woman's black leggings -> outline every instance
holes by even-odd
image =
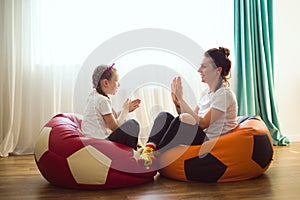
[[[167,112],[161,112],[157,117],[154,122],[148,141],[156,144],[157,150],[163,152],[173,147],[180,145],[199,145],[203,143],[205,139],[206,135],[201,128],[197,125],[191,125],[180,121],[179,116],[175,118],[174,116]]]

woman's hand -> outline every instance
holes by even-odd
[[[180,105],[179,102],[179,101],[183,99],[183,90],[182,86],[181,77],[175,77],[173,80],[171,87],[172,91],[172,98],[175,105]]]
[[[140,99],[136,99],[131,101],[130,99],[129,106],[129,112],[131,112],[138,108],[140,103],[141,103],[141,100]]]
[[[176,107],[180,107],[179,101],[178,101],[177,97],[176,97],[174,92],[171,92],[171,95],[173,102]]]
[[[177,113],[179,114],[186,113],[187,113],[191,116],[186,117],[186,115],[183,115],[180,120],[187,121],[194,124],[194,123],[198,124],[198,116],[183,99],[183,89],[181,79],[181,77],[175,77],[173,80],[171,87],[172,91],[172,97],[173,101],[176,106]],[[190,118],[191,117],[195,118],[194,119],[194,120]]]

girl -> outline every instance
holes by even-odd
[[[114,95],[120,85],[119,82],[119,77],[117,71],[113,66],[114,64],[110,65],[112,66],[102,65],[96,67],[93,73],[92,80],[94,89],[92,91],[89,95],[87,100],[87,104],[84,112],[82,124],[82,129],[85,135],[96,138],[105,139],[116,142],[124,144],[136,150],[137,146],[139,130],[139,125],[136,120],[132,119],[125,121],[128,113],[133,111],[138,108],[141,101],[140,99],[130,100],[129,98],[125,101],[121,111],[116,113],[112,107],[112,103],[108,95]]]
[[[181,78],[179,77],[174,78],[171,86],[172,90],[172,98],[179,116],[174,118],[170,113],[163,112],[159,114],[155,120],[147,143],[142,152],[141,157],[146,157],[153,156],[153,152],[156,150],[163,152],[171,148],[180,144],[187,145],[200,145],[206,140],[210,139],[229,132],[237,126],[237,103],[235,95],[229,87],[228,76],[230,75],[231,63],[228,57],[231,52],[226,48],[221,47],[217,48],[213,48],[205,52],[203,62],[198,70],[200,74],[203,83],[206,83],[208,87],[204,92],[198,104],[193,111],[183,98],[183,92]],[[151,165],[152,160],[147,159],[144,164],[146,165]]]

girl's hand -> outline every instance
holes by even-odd
[[[138,108],[140,103],[141,103],[141,100],[140,99],[136,99],[129,102],[129,112],[131,112]]]
[[[129,111],[130,107],[130,103],[131,101],[128,97],[124,103],[122,108],[124,109],[122,110]]]

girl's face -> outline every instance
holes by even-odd
[[[116,94],[117,90],[120,85],[119,80],[119,76],[117,72],[118,71],[114,71],[112,76],[110,80],[108,80],[106,95],[107,94],[113,95]]]
[[[209,84],[215,82],[215,81],[219,80],[220,76],[220,71],[222,68],[220,67],[216,68],[214,63],[212,59],[208,57],[204,57],[203,61],[198,70],[198,71],[200,74],[202,81],[203,82]]]

